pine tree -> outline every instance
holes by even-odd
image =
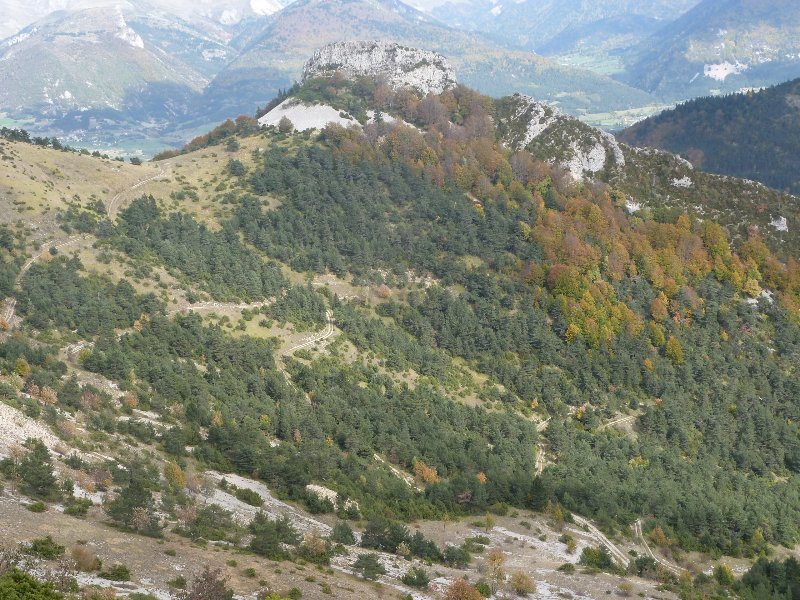
[[[23,492],[33,497],[45,500],[57,500],[60,495],[49,452],[43,442],[38,439],[29,438],[26,442],[29,451],[20,462],[19,472],[23,483],[22,488]]]

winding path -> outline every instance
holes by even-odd
[[[633,523],[634,534],[643,546],[647,555],[651,558],[659,565],[675,575],[679,575],[686,570],[665,560],[654,553],[647,542],[642,530],[641,519],[639,519]]]
[[[167,311],[168,314],[173,314],[192,311],[205,311],[224,310],[228,309],[237,310],[256,309],[273,304],[275,300],[269,300],[253,303],[228,303],[213,301],[200,302],[191,304],[184,306],[172,306]]]
[[[304,341],[299,344],[294,346],[287,351],[292,352],[309,347],[319,342],[325,341],[335,334],[335,330],[332,319],[333,315],[329,309],[326,313],[326,320],[327,322],[325,328],[320,332],[312,335]]]
[[[594,525],[588,520],[580,516],[573,513],[573,520],[579,525],[586,528],[591,534],[605,546],[614,560],[626,569],[630,563],[630,558],[626,553],[612,542]]]
[[[607,423],[600,426],[599,429],[605,429],[610,427],[614,427],[629,423],[634,421],[639,417],[636,415],[627,415],[629,416],[624,416],[613,419]]]
[[[119,204],[123,196],[128,193],[143,186],[152,181],[167,175],[168,174],[168,170],[161,167],[159,173],[148,178],[139,181],[127,189],[119,192],[109,201],[106,212],[109,219],[113,219],[119,207]]]

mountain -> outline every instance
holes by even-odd
[[[333,43],[317,50],[303,67],[302,81],[314,78],[329,78],[339,73],[351,79],[363,77],[380,78],[393,88],[402,88],[407,87],[418,90],[423,94],[440,94],[456,85],[455,73],[446,58],[433,52],[382,42],[350,42]]]
[[[552,106],[525,95],[515,94],[492,100],[492,115],[498,138],[511,150],[530,153],[532,157],[564,170],[569,179],[578,182],[603,182],[617,191],[619,200],[632,213],[647,210],[662,215],[686,213],[699,218],[711,219],[725,227],[732,241],[742,244],[756,231],[783,258],[800,254],[800,206],[794,197],[752,181],[708,173],[695,168],[687,160],[668,152],[631,146],[604,131],[592,127]],[[389,122],[441,121],[443,109],[434,103],[423,103],[400,109],[389,104],[380,107],[370,96],[370,84],[356,92],[345,83],[341,91],[325,89],[339,66],[338,76],[349,75],[361,82],[367,73],[393,83],[395,90],[415,89],[417,95],[440,92],[450,103],[449,94],[463,94],[463,86],[453,87],[452,71],[443,57],[417,50],[382,44],[352,42],[332,44],[316,52],[304,68],[304,82],[274,102],[259,122],[263,125],[278,125],[282,117],[287,117],[298,130],[322,129],[329,120],[345,126],[373,123],[375,110],[379,110]],[[415,77],[411,66],[423,67],[425,78]],[[392,73],[401,74],[398,78],[386,77]],[[791,103],[795,96],[785,93]],[[420,82],[437,82],[431,86]]]
[[[796,202],[786,196],[788,232],[771,231],[758,220],[782,199],[774,190],[733,178],[703,174],[672,154],[636,150],[529,96],[491,98],[455,82],[443,57],[408,47],[356,42],[323,47],[305,67],[306,78],[272,103],[266,128],[245,117],[210,131],[180,154],[138,165],[76,152],[18,130],[0,129],[0,297],[0,536],[11,550],[1,550],[0,589],[39,595],[32,575],[72,589],[97,586],[160,599],[185,586],[193,597],[374,598],[378,581],[386,594],[424,599],[489,597],[493,588],[552,597],[662,596],[679,587],[684,598],[731,596],[763,587],[766,554],[787,555],[800,537],[800,421],[797,408],[800,304]],[[292,128],[273,111],[329,116],[327,122]],[[761,574],[739,584],[727,566],[730,559]],[[5,565],[12,549],[25,553],[16,570]],[[66,553],[84,570],[70,572]]]
[[[631,50],[626,56],[626,71],[619,79],[666,98],[681,99],[771,85],[797,77],[800,73],[800,4],[791,0],[703,0],[697,6]]]
[[[488,94],[497,95],[519,91],[556,102],[569,111],[626,108],[645,104],[654,100],[646,94],[587,71],[560,66],[530,52],[511,50],[487,38],[445,27],[431,17],[396,0],[299,0],[234,39],[231,44],[242,49],[242,53],[216,77],[209,87],[208,101],[217,114],[239,111],[256,103],[264,104],[279,88],[286,87],[299,77],[305,58],[321,46],[333,42],[349,40],[370,40],[395,42],[407,46],[429,48],[447,57],[453,65],[460,80]]]
[[[800,193],[800,78],[762,91],[693,100],[632,126],[619,134],[620,139],[635,146],[657,148],[681,155],[703,170],[759,181],[777,189]]]
[[[171,0],[167,3],[147,0],[5,0],[3,4],[4,13],[0,20],[0,39],[10,37],[26,27],[56,11],[75,11],[90,8],[112,8],[135,9],[141,12],[167,12],[188,22],[203,21],[225,28],[237,25],[243,21],[271,14],[281,9],[283,5],[279,0],[227,0],[223,4],[217,0]]]
[[[732,240],[742,244],[757,229],[779,255],[786,257],[800,254],[800,205],[795,198],[752,181],[711,174],[696,169],[686,160],[670,153],[644,148],[636,148],[620,142],[612,135],[591,127],[551,107],[524,96],[516,95],[498,100],[498,128],[509,147],[530,151],[534,157],[565,168],[574,179],[604,181],[623,194],[625,204],[634,213],[647,206],[651,210],[668,213],[678,211],[711,219],[725,226]]]
[[[462,2],[456,0],[435,6],[430,13],[451,25],[489,33],[506,40],[519,47],[541,52],[549,48],[553,50],[576,50],[601,32],[606,36],[602,43],[615,48],[626,46],[659,25],[672,20],[696,4],[698,0],[659,0],[647,2],[638,2],[631,0],[569,0],[565,1],[547,0],[477,0]]]
[[[5,115],[22,120],[36,119],[38,131],[105,147],[114,140],[127,140],[129,144],[147,146],[147,139],[160,136],[164,131],[193,114],[197,101],[209,79],[229,58],[224,41],[173,17],[155,12],[146,15],[117,8],[94,8],[73,12],[57,12],[27,28],[3,44],[0,60],[0,105]]]
[[[569,113],[625,110],[654,102],[650,95],[604,76],[583,70],[561,66],[528,51],[511,49],[486,37],[450,29],[431,17],[395,0],[301,0],[269,16],[270,7],[256,3],[227,5],[238,16],[228,18],[210,9],[213,4],[178,2],[160,7],[138,0],[111,6],[100,0],[101,7],[59,11],[32,25],[0,44],[0,112],[41,133],[63,137],[70,143],[102,147],[115,146],[151,150],[156,144],[179,144],[216,123],[240,114],[250,114],[299,79],[305,58],[326,43],[349,40],[393,41],[409,47],[429,47],[449,58],[461,80],[487,93],[498,95],[518,91],[557,103]],[[79,67],[75,65],[74,56],[88,57]]]

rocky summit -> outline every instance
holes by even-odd
[[[385,78],[386,82],[394,88],[412,87],[425,94],[429,93],[438,94],[455,85],[456,81],[454,70],[445,57],[435,52],[402,46],[394,43],[371,41],[343,41],[329,44],[316,51],[303,69],[303,80],[330,74],[336,71],[341,71],[351,77],[374,76]]]

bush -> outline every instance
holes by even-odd
[[[471,557],[469,553],[465,549],[450,545],[446,547],[443,554],[443,561],[445,564],[454,568],[464,568],[469,564]]]
[[[195,517],[188,529],[188,533],[189,537],[195,540],[199,539],[212,540],[224,540],[237,531],[237,525],[233,520],[231,512],[215,504],[208,504],[197,509]]]
[[[72,548],[71,552],[71,556],[78,570],[88,572],[99,570],[102,564],[98,557],[96,557],[92,551],[86,547],[81,545],[79,545]]]
[[[275,520],[270,519],[265,513],[259,512],[248,527],[253,536],[248,548],[253,552],[272,560],[282,560],[288,556],[283,546],[284,544],[296,545],[301,541],[297,532],[286,516]]]
[[[222,576],[222,573],[220,569],[212,570],[206,565],[201,574],[194,579],[191,589],[177,594],[177,600],[232,600],[233,596],[233,591],[227,587],[227,579]]]
[[[27,505],[26,508],[30,511],[36,513],[41,513],[45,511],[47,507],[46,504],[40,501],[37,501]]]
[[[571,574],[575,572],[576,568],[574,564],[572,563],[565,563],[558,567],[558,571],[565,572],[563,573]]]
[[[93,505],[92,501],[86,498],[75,498],[73,497],[65,503],[64,513],[76,517],[85,517],[88,512],[88,509]]]
[[[26,600],[63,600],[63,596],[54,590],[52,584],[41,583],[31,576],[15,568],[0,576],[0,598],[6,598]]]
[[[492,590],[491,586],[487,580],[481,579],[474,586],[478,591],[484,598],[488,598],[492,596]]]
[[[49,534],[47,537],[34,539],[25,550],[26,553],[47,560],[52,560],[63,556],[65,552],[65,547],[57,544]]]
[[[259,507],[263,506],[263,498],[256,492],[247,488],[235,488],[234,495],[239,500],[252,506]]]
[[[536,585],[530,576],[520,571],[516,571],[511,576],[511,585],[517,595],[524,596],[534,593],[536,590]]]
[[[424,590],[428,586],[430,579],[426,571],[420,567],[413,567],[401,577],[401,581],[406,585]]]
[[[113,581],[130,581],[130,572],[127,566],[118,563],[113,565],[110,569],[100,572],[99,575],[101,578]]]
[[[364,579],[376,580],[378,576],[386,573],[385,569],[378,559],[378,555],[374,553],[361,554],[353,564],[353,569],[361,574]]]
[[[335,524],[329,537],[330,540],[335,543],[347,545],[353,545],[357,542],[355,536],[350,526],[346,522],[340,521]]]
[[[594,548],[590,547],[583,548],[580,560],[580,564],[594,569],[615,573],[619,570],[608,551],[605,547]]]

